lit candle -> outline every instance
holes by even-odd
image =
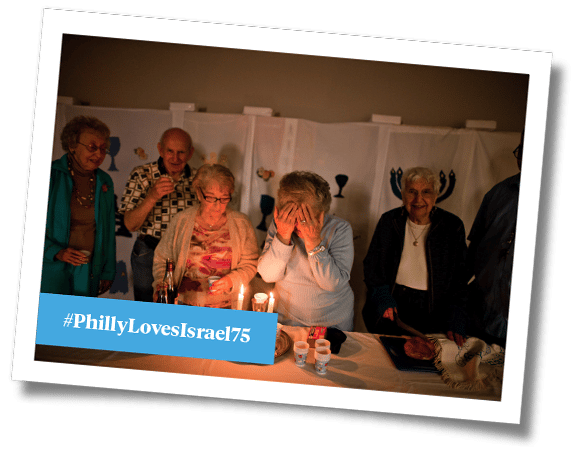
[[[244,287],[242,283],[240,290],[240,292],[238,298],[238,302],[237,306],[238,310],[242,310],[242,305],[244,297]]]
[[[273,313],[274,301],[273,293],[271,292],[270,294],[268,306],[268,312]]]

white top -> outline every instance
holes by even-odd
[[[406,223],[404,244],[399,267],[395,283],[419,290],[428,290],[428,272],[425,251],[425,243],[430,227],[430,223],[426,225],[417,225],[408,218]],[[419,245],[414,246],[415,238]]]

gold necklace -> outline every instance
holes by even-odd
[[[71,157],[69,156],[67,161],[69,170],[73,181],[73,185],[72,196],[75,197],[79,204],[83,207],[89,209],[94,205],[95,201],[95,182],[94,173],[92,172],[89,179],[90,193],[86,196],[81,196],[77,185],[74,171],[72,167],[71,161]],[[87,201],[87,204],[84,204],[83,201]]]
[[[408,226],[410,231],[412,235],[414,240],[413,245],[415,247],[419,245],[418,240],[423,234],[426,230],[430,224],[430,223],[424,226],[423,230],[421,232],[418,236],[419,237],[415,236],[410,220],[407,220]]]

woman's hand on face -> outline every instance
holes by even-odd
[[[213,283],[209,291],[210,294],[215,295],[230,293],[233,287],[232,279],[227,276],[225,276]]]
[[[277,209],[277,206],[274,210],[274,217],[277,228],[277,236],[284,244],[288,245],[295,227],[298,209],[296,203],[289,203],[280,210]]]
[[[298,210],[298,219],[299,223],[298,228],[298,234],[304,241],[307,252],[310,251],[317,247],[321,242],[321,232],[324,222],[324,211],[320,212],[318,215],[314,214],[311,208],[306,204],[304,202]]]
[[[61,250],[56,254],[55,258],[63,262],[68,263],[74,266],[79,266],[88,263],[88,257],[78,250],[71,248],[68,248]]]

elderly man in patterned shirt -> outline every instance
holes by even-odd
[[[191,184],[196,170],[189,167],[187,163],[191,158],[194,150],[190,134],[179,128],[170,128],[164,132],[157,146],[160,156],[157,161],[134,168],[125,187],[119,211],[124,217],[125,226],[132,232],[138,231],[139,235],[134,245],[131,256],[135,301],[153,302],[153,291],[152,287],[154,250],[165,232],[173,215],[199,202]]]

